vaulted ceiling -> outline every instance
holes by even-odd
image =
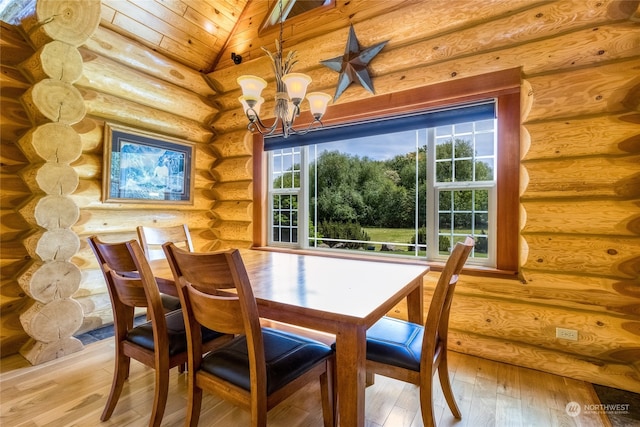
[[[144,1],[102,0],[102,14],[101,25],[134,39],[154,50],[164,54],[198,71],[209,72],[214,68],[220,54],[241,17],[248,0],[190,0],[178,1],[166,0]]]
[[[196,70],[206,72],[212,70],[220,53],[225,45],[240,18],[248,0],[102,0],[101,15],[101,25],[137,41]],[[16,25],[35,8],[36,0],[0,0],[0,20]]]
[[[280,4],[273,0],[255,0],[253,8],[247,8],[251,0],[101,0],[101,25],[137,41],[195,70],[206,73],[214,70],[220,61],[220,56],[228,45],[235,30],[245,31],[256,24],[265,29],[269,24],[268,15]],[[36,0],[0,0],[0,20],[16,25],[35,8]],[[333,0],[284,0],[285,15],[298,16],[313,8],[326,4],[335,5]],[[250,16],[243,13],[248,9],[252,11]],[[226,60],[228,66],[233,63]]]

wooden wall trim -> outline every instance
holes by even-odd
[[[497,229],[497,239],[498,243],[496,257],[498,270],[506,270],[517,271],[519,264],[519,207],[520,203],[519,196],[520,132],[520,93],[511,93],[500,97],[497,107],[500,119],[498,123],[498,154],[497,158],[498,166],[497,179],[500,184],[497,189],[497,221],[500,225]]]

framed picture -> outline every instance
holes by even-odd
[[[106,123],[105,130],[103,186],[103,202],[111,202],[193,204],[194,158],[194,145],[186,141],[113,124]]]

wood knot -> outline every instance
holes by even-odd
[[[539,263],[541,263],[545,261],[541,258],[539,258],[535,261]]]
[[[543,13],[539,13],[535,15],[536,18],[540,18],[543,17]]]
[[[607,252],[607,254],[612,255],[616,255],[618,254],[617,250],[613,249],[608,249]]]
[[[452,72],[451,75],[451,77],[456,77],[457,76],[457,72]]]
[[[601,321],[597,321],[596,324],[598,326],[604,326],[605,324]]]

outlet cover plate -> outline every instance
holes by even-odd
[[[556,330],[556,336],[557,338],[575,341],[579,340],[578,339],[578,331],[576,330],[557,327]]]

